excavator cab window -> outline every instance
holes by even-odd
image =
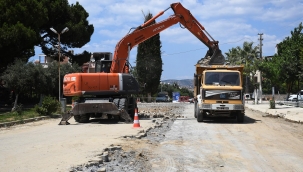
[[[109,73],[110,71],[110,69],[112,61],[110,60],[98,60],[100,61],[96,61],[96,66],[95,71],[96,73],[100,72]]]

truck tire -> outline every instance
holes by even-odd
[[[123,113],[121,113],[120,120],[122,122],[129,122],[129,123],[133,121],[128,112],[128,103],[129,105],[128,100],[130,100],[125,98],[121,98],[119,99],[114,99],[113,102],[117,106],[119,110],[123,111]]]
[[[122,109],[126,110],[127,104],[126,98],[123,98],[119,99],[119,101],[118,108],[122,110]]]
[[[195,104],[194,109],[195,107],[194,112],[194,117],[197,118],[197,112],[198,114],[197,109],[197,102],[195,102]]]
[[[88,123],[90,118],[90,115],[88,114],[82,114],[84,115],[80,115],[80,118],[79,123]]]
[[[239,123],[243,123],[244,121],[244,114],[242,113],[238,113],[237,116],[237,122]]]
[[[197,121],[199,122],[203,122],[203,113],[201,113],[198,106],[196,107],[197,115]]]
[[[111,114],[107,114],[107,118],[110,119],[112,119],[113,116]]]
[[[113,100],[113,102],[117,107],[118,109],[123,110],[121,109],[127,110],[126,107],[127,107],[126,104],[126,98],[117,98]]]
[[[81,117],[80,115],[75,115],[74,118],[76,122],[79,122]]]

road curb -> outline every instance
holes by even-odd
[[[32,118],[30,118],[22,120],[8,122],[2,123],[0,123],[0,128],[4,128],[13,126],[23,124],[37,121],[44,120],[52,118],[58,118],[61,116],[59,115],[54,115],[50,116],[43,116]]]
[[[246,107],[246,108],[251,110],[254,111],[258,112],[263,114],[262,117],[266,117],[277,118],[282,118],[286,121],[294,123],[303,124],[303,121],[291,120],[293,119],[287,118],[287,115],[289,114],[285,113],[276,113],[274,114],[267,111],[263,112],[265,111],[257,110],[252,108]]]

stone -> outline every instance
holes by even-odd
[[[100,168],[96,171],[99,172],[106,172],[106,168],[104,167]]]
[[[120,146],[115,146],[115,150],[121,150],[123,148]]]
[[[108,156],[108,154],[104,154],[100,157],[102,157],[103,162],[108,162],[109,161]]]
[[[108,150],[113,151],[115,150],[115,147],[110,146],[109,148],[108,146]]]

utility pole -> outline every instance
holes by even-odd
[[[260,103],[262,103],[262,76],[261,71],[259,71],[260,79],[259,87],[260,95]],[[262,37],[263,33],[259,33],[257,34],[261,37],[257,40],[260,40],[260,46],[259,44],[260,48],[260,59],[263,60],[262,55],[262,46],[263,46],[262,42],[263,38]]]

